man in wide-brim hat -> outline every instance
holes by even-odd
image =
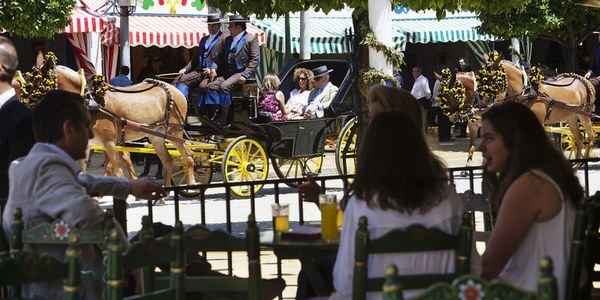
[[[227,22],[230,35],[224,40],[223,45],[222,57],[223,63],[219,64],[218,72],[219,76],[216,80],[209,85],[210,90],[219,89],[221,92],[221,105],[219,113],[218,122],[222,125],[229,123],[228,118],[229,107],[231,104],[231,99],[230,90],[232,85],[237,83],[244,84],[248,78],[254,78],[260,55],[258,38],[256,36],[247,33],[246,28],[247,19],[239,15],[230,15]]]
[[[330,75],[329,75],[333,70],[324,65],[313,69],[312,71],[314,75],[314,87],[309,96],[308,105],[305,111],[305,118],[319,118],[324,116],[324,112],[330,105],[338,91],[338,87],[333,84],[329,81]]]
[[[206,22],[208,29],[209,35],[202,38],[199,45],[198,55],[193,57],[191,61],[182,69],[178,72],[182,75],[175,82],[178,89],[187,97],[190,89],[199,86],[201,90],[200,96],[196,103],[197,112],[202,115],[212,119],[216,116],[220,102],[220,96],[218,90],[208,90],[209,83],[215,79],[217,75],[217,60],[222,50],[222,41],[224,37],[221,30],[222,21],[219,15],[213,14],[207,16]]]

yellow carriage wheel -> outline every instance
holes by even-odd
[[[563,153],[568,152],[567,156],[568,160],[574,158],[576,146],[575,145],[575,141],[571,133],[561,133],[560,136],[559,148]]]
[[[355,169],[357,153],[357,118],[355,117],[348,122],[344,126],[340,132],[338,138],[335,154],[336,167],[339,174],[342,175],[355,174]]]
[[[260,180],[266,180],[268,173],[268,169],[269,165],[266,153],[264,148],[259,141],[253,138],[245,136],[240,136],[231,142],[228,146],[223,156],[222,165],[223,180],[227,183],[250,182]],[[233,186],[231,190],[236,195],[243,197],[248,197],[251,193],[250,185],[241,185],[239,186]],[[262,188],[262,185],[254,185],[255,193]]]
[[[197,156],[199,157],[194,157],[195,161],[194,170],[194,174],[195,182],[199,184],[207,184],[211,182],[212,178],[212,166],[206,157]],[[174,157],[173,166],[172,181],[174,185],[179,186],[186,185],[188,182],[188,176],[185,164],[184,164],[181,156],[176,156],[178,157]],[[178,191],[181,196],[188,197],[195,197],[200,194],[200,190],[196,189],[183,189]]]
[[[323,161],[323,155],[319,155],[315,156],[296,158],[282,158],[272,159],[272,163],[275,172],[279,178],[284,179],[295,179],[304,178],[305,174],[310,173],[320,173],[322,167]],[[287,182],[286,185],[294,188],[298,186],[297,182]]]

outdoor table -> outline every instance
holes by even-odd
[[[336,258],[339,245],[339,241],[324,241],[320,239],[316,240],[296,239],[284,239],[275,236],[273,231],[264,231],[260,233],[260,245],[265,247],[272,248],[275,255],[280,259],[297,259],[300,261],[302,270],[308,279],[315,291],[319,296],[329,296],[331,292],[327,287],[324,279],[318,269],[319,262],[329,262],[334,263]]]

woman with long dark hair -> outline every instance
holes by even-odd
[[[539,260],[545,256],[551,257],[554,263],[554,273],[557,278],[560,299],[564,299],[569,249],[575,215],[576,204],[583,197],[583,190],[570,164],[563,155],[550,141],[542,126],[530,109],[518,103],[510,102],[492,108],[482,115],[483,120],[481,130],[482,141],[479,148],[483,155],[485,171],[489,173],[493,193],[492,202],[499,208],[496,222],[482,258],[482,276],[489,279],[500,277],[524,289],[535,291],[537,286]]]

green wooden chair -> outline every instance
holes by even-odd
[[[480,241],[487,242],[491,233],[493,227],[494,221],[494,214],[493,216],[491,205],[489,201],[483,194],[475,193],[471,190],[467,190],[463,193],[459,193],[458,195],[464,207],[464,210],[472,213],[471,221],[472,227],[474,231],[473,237],[476,241]],[[483,219],[484,231],[476,231],[475,222],[475,212],[479,212],[483,214]]]
[[[400,253],[451,250],[456,252],[456,269],[454,273],[446,274],[433,274],[403,275],[398,278],[405,289],[423,289],[437,282],[450,282],[457,277],[470,272],[470,260],[472,237],[471,214],[467,212],[463,214],[459,235],[451,235],[434,228],[426,228],[421,225],[415,224],[405,229],[397,229],[389,232],[380,238],[374,239],[369,239],[368,223],[367,218],[363,216],[359,220],[359,227],[356,233],[355,246],[355,259],[353,283],[353,300],[366,300],[366,292],[371,291],[380,291],[385,279],[384,277],[368,278],[367,270],[369,254]]]
[[[567,272],[566,295],[566,299],[589,299],[592,287],[592,282],[600,279],[600,273],[594,271],[594,265],[598,262],[600,246],[600,236],[599,232],[600,218],[600,191],[588,199],[581,201],[577,209],[570,249],[570,254]],[[583,284],[581,274],[589,274],[582,278],[586,280]]]
[[[16,255],[22,252],[24,244],[61,244],[68,245],[68,235],[73,234],[78,235],[79,245],[91,244],[96,245],[101,248],[104,255],[106,255],[106,248],[108,241],[108,232],[114,228],[114,219],[112,209],[105,211],[102,231],[78,228],[70,225],[62,220],[56,220],[50,223],[42,223],[32,228],[25,230],[22,218],[22,208],[16,208],[14,212],[14,218],[11,226],[10,249],[11,255]],[[105,286],[103,277],[107,268],[103,265],[93,269],[80,270],[82,280],[97,280],[103,283],[103,290]]]
[[[446,282],[440,282],[431,286],[425,291],[410,300],[437,300],[441,299],[450,300],[478,299],[487,300],[497,299],[504,300],[557,300],[557,289],[556,280],[553,274],[553,267],[551,258],[544,258],[540,263],[540,277],[538,281],[538,288],[537,293],[533,293],[522,290],[507,282],[500,280],[494,280],[488,282],[475,275],[470,274],[461,276],[456,279],[450,284]],[[382,288],[384,300],[403,300],[402,285],[400,282],[396,267],[392,265],[386,271],[386,281]]]
[[[68,247],[66,251],[66,262],[61,262],[50,256],[28,251],[21,251],[0,261],[0,286],[4,288],[9,299],[21,299],[21,285],[31,283],[53,281],[59,279],[65,279],[64,286],[64,294],[63,299],[68,300],[72,300],[79,299],[79,291],[81,262],[80,251],[78,247],[79,241],[79,237],[75,234],[70,234],[68,239]]]
[[[248,225],[245,238],[241,238],[233,236],[228,233],[221,230],[211,231],[201,226],[194,226],[185,231],[183,239],[176,241],[176,262],[171,269],[171,282],[177,283],[176,292],[176,299],[185,299],[185,292],[247,292],[249,300],[262,300],[259,233],[254,216],[250,215],[248,219]],[[205,253],[216,252],[247,252],[248,260],[248,277],[244,278],[232,276],[186,276],[185,271],[185,252],[200,252]],[[166,285],[164,279],[158,279],[162,286]]]
[[[175,260],[183,260],[183,257],[176,257],[176,244],[180,242],[182,238],[183,226],[179,220],[175,227],[174,232],[164,239],[154,239],[153,236],[149,217],[145,216],[142,219],[143,228],[140,234],[140,241],[132,244],[128,249],[123,252],[116,229],[112,231],[110,240],[107,260],[108,262],[107,299],[115,300],[126,299],[130,300],[137,299],[176,299],[176,288],[182,289],[181,278],[177,275],[181,272],[184,272],[183,268],[177,269]],[[141,282],[142,294],[123,298],[123,280],[125,271],[132,271],[136,269],[141,269]],[[156,289],[155,276],[155,269],[158,265],[171,262],[171,283],[168,287],[161,289]]]

